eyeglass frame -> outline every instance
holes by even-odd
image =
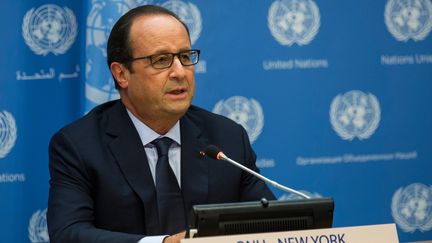
[[[148,59],[150,60],[150,64],[153,68],[158,69],[163,69],[170,68],[172,65],[174,61],[174,57],[178,56],[177,57],[182,65],[185,66],[192,66],[196,65],[199,61],[200,54],[200,50],[196,49],[192,49],[188,50],[180,51],[176,53],[167,53],[169,52],[163,53],[158,53],[146,56],[132,58],[126,61],[126,63],[130,63],[135,61],[144,59]],[[160,55],[172,55],[172,59],[171,60],[170,65],[160,68],[154,67],[154,62],[152,62],[152,58]],[[184,64],[181,59],[179,55],[186,52],[196,52],[197,54],[197,60],[195,63],[189,64]]]

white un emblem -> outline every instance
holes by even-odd
[[[35,54],[44,56],[51,52],[55,55],[64,54],[75,41],[77,34],[77,22],[74,13],[69,8],[65,7],[63,9],[56,5],[51,4],[47,4],[35,9],[33,8],[26,13],[23,20],[22,29],[22,34],[26,43]]]
[[[117,0],[97,1],[93,0],[91,9],[89,15],[87,16],[86,55],[87,56],[85,78],[86,76],[85,91],[86,99],[95,105],[103,103],[107,101],[119,98],[119,94],[115,88],[115,84],[110,72],[107,72],[106,60],[107,54],[106,48],[108,37],[113,26],[119,17],[131,9],[139,5],[148,3],[150,1]]]
[[[430,0],[389,0],[386,5],[385,10],[385,23],[390,33],[399,41],[407,41],[410,39],[417,41],[424,40],[432,29],[432,4]]]
[[[9,112],[5,111],[1,112],[0,113],[0,158],[4,158],[8,154],[15,144],[15,142],[17,138],[17,129],[15,120],[13,116]]]
[[[432,186],[427,186],[420,183],[414,183],[405,188],[401,187],[393,195],[391,206],[392,215],[397,225],[405,232],[413,233],[417,229],[423,232],[428,231],[432,229]]]
[[[311,0],[276,0],[270,7],[268,15],[268,26],[274,38],[282,45],[290,46],[296,43],[299,45],[305,45],[310,43],[317,33],[320,26],[320,15],[319,10],[315,2]]]
[[[165,2],[162,6],[168,9],[177,14],[182,21],[188,26],[190,33],[191,43],[194,44],[199,37],[202,30],[202,20],[200,12],[198,8],[194,4],[190,3],[185,3],[179,0],[172,0]]]
[[[380,115],[381,113],[379,103],[376,97],[370,93],[366,94],[360,91],[354,90],[341,95],[339,95],[334,98],[331,104],[330,113],[330,120],[334,129],[341,138],[347,140],[352,140],[356,137],[361,140],[369,138],[374,132],[378,126],[380,119]]]
[[[32,216],[29,222],[28,231],[29,235],[29,239],[32,243],[36,243],[49,242],[49,237],[46,217],[47,209],[43,210],[37,210]]]
[[[248,99],[244,97],[239,96],[235,96],[225,100],[227,101],[222,100],[217,103],[213,109],[213,112],[217,114],[223,115],[243,126],[247,132],[250,140],[252,144],[261,133],[264,125],[264,117],[261,105],[257,101],[253,99]]]

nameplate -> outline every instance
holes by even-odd
[[[383,224],[381,225],[372,225],[366,226],[346,227],[310,230],[277,232],[269,233],[245,234],[225,236],[204,237],[181,240],[182,243],[192,243],[196,242],[211,243],[281,243],[367,243],[399,243],[395,224]]]

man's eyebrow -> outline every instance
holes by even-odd
[[[166,54],[170,53],[170,54],[175,52],[171,52],[165,49],[163,49],[155,51],[153,54],[149,54],[151,55]],[[186,51],[192,50],[192,48],[191,47],[187,47],[185,48],[181,48],[176,52],[175,53]]]

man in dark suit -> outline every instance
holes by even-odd
[[[235,160],[242,161],[245,166],[257,171],[254,154],[245,131],[241,126],[228,119],[191,105],[194,89],[194,67],[199,59],[199,50],[192,50],[187,26],[174,14],[164,8],[153,6],[142,6],[127,12],[114,26],[108,41],[108,63],[122,100],[108,102],[95,108],[84,117],[62,129],[53,136],[49,150],[51,178],[47,219],[51,242],[149,242],[153,240],[160,242],[178,242],[183,238],[192,206],[198,204],[249,201],[258,200],[263,197],[274,199],[273,195],[262,181],[226,163],[213,160],[199,153],[208,145],[214,144]],[[165,178],[173,177],[175,193],[166,193],[169,182]],[[159,167],[163,160],[169,165],[167,171],[161,173]],[[161,152],[163,146],[158,143],[163,140],[169,140],[165,154]],[[165,199],[160,195],[168,195]]]

